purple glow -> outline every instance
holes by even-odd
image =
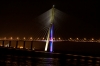
[[[54,51],[53,50],[53,25],[50,30],[50,52]]]

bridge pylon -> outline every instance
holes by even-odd
[[[50,13],[51,17],[50,15],[50,23],[48,31],[46,43],[45,47],[45,51],[47,51],[49,43],[50,43],[50,52],[53,52],[53,28],[54,24],[53,26],[54,20],[54,13],[55,7],[54,9],[55,5],[53,5],[53,6]]]

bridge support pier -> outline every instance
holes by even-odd
[[[2,46],[4,47],[4,39],[2,42]]]
[[[25,42],[27,41],[24,41],[23,45],[23,49],[25,49]]]
[[[31,41],[31,51],[33,48],[32,49],[33,46],[33,41]]]
[[[11,46],[11,41],[9,41],[9,49]]]
[[[18,41],[16,41],[16,47],[15,48],[19,47],[18,46]]]

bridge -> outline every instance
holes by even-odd
[[[25,49],[26,42],[30,42],[31,46],[30,45],[30,49],[35,49],[33,46],[34,42],[45,42],[46,44],[45,43],[45,47],[44,51],[47,51],[49,44],[50,46],[50,50],[49,48],[50,52],[53,52],[53,42],[60,42],[64,41],[75,42],[95,42],[100,43],[100,39],[96,39],[92,38],[91,39],[83,38],[82,39],[76,38],[69,38],[65,39],[58,37],[59,38],[54,38],[54,32],[53,34],[54,30],[55,16],[57,16],[57,15],[59,11],[56,9],[55,8],[54,4],[53,7],[48,11],[49,13],[48,17],[49,15],[48,22],[49,20],[48,25],[46,25],[48,29],[46,32],[46,33],[45,37],[43,34],[44,37],[43,38],[39,38],[35,37],[37,38],[29,37],[31,38],[25,38],[27,37],[22,38],[16,37],[18,38],[9,37],[11,38],[3,37],[5,38],[0,38],[0,46],[7,47],[11,47],[11,42],[15,41],[15,45],[16,44],[13,48],[24,48]],[[23,45],[21,46],[17,45],[20,44],[17,42],[22,41],[23,43]],[[4,42],[9,41],[6,43]]]
[[[34,50],[35,48],[36,47],[32,45],[34,45],[34,42],[42,42],[46,43],[47,40],[43,38],[42,39],[36,38],[38,39],[33,39],[32,37],[28,38],[25,38],[25,37],[22,39],[18,37],[16,39],[12,37],[8,38],[8,40],[5,36],[4,38],[1,38],[0,41],[0,46],[3,47],[9,47],[16,48],[25,49],[29,49]],[[100,43],[100,39],[92,39],[94,38],[88,39],[85,38],[81,39],[77,38],[75,39],[71,38],[64,40],[60,38],[53,38],[53,42],[93,42]],[[25,47],[27,44],[28,41],[30,46],[29,48],[25,48]],[[22,43],[22,45],[19,45],[20,40]],[[12,42],[14,42],[14,44],[13,46],[10,45],[13,44]]]

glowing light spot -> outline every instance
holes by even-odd
[[[34,38],[30,37],[30,41],[31,40]]]
[[[39,38],[38,39],[39,41]]]
[[[60,36],[58,39],[61,40]]]
[[[86,38],[83,39],[86,40]]]
[[[17,40],[19,40],[19,37],[17,37]]]
[[[44,36],[42,39],[44,40]]]
[[[25,40],[27,38],[24,37],[23,39]]]
[[[50,44],[50,52],[54,51],[53,50],[53,25],[50,30],[50,41],[51,39]]]
[[[94,38],[91,39],[94,40]]]
[[[12,40],[14,38],[11,37],[10,39]]]
[[[19,48],[22,49],[24,47],[20,46]]]
[[[1,44],[0,46],[2,46]]]
[[[79,38],[75,38],[78,40],[79,40]]]
[[[72,40],[72,38],[69,39]]]

